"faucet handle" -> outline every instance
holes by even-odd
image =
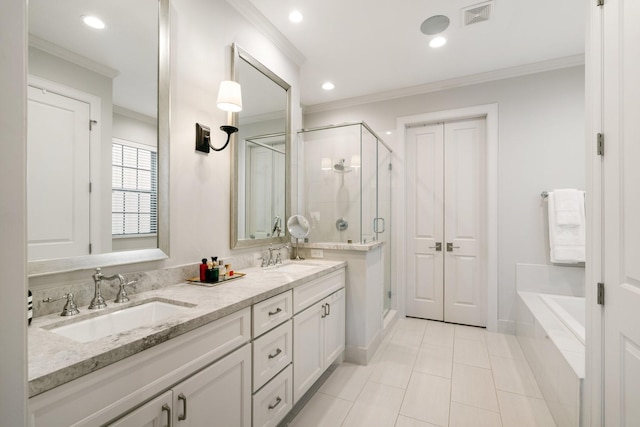
[[[66,298],[68,300],[64,306],[60,316],[70,316],[75,315],[80,313],[75,302],[73,293],[69,292],[60,297],[56,298],[46,298],[41,301],[46,303],[58,301]]]
[[[278,251],[276,257],[276,261],[275,259],[274,265],[282,264],[281,254],[280,251]]]
[[[125,289],[125,286],[131,286],[135,291],[136,287],[137,281],[135,280],[125,283],[124,277],[122,275],[118,275],[118,276],[120,280],[119,286],[120,286],[116,299],[113,301],[116,303],[122,303],[127,302],[131,299],[129,299]]]

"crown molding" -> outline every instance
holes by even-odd
[[[33,47],[55,56],[102,75],[112,79],[119,75],[119,71],[115,69],[66,49],[60,46],[38,37],[31,34],[29,34],[29,46]]]
[[[235,9],[260,31],[292,60],[296,65],[300,66],[306,62],[306,57],[278,30],[252,3],[248,0],[227,0],[227,3]]]
[[[324,103],[303,106],[303,114],[313,113],[361,105],[439,91],[494,81],[538,73],[577,66],[585,65],[585,55],[581,54],[550,60],[517,66],[450,79],[387,91]]]
[[[146,123],[153,125],[157,125],[157,121],[155,117],[150,116],[115,104],[114,103],[112,113],[127,117]]]

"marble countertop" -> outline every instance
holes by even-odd
[[[329,242],[314,242],[300,243],[299,246],[302,249],[315,249],[338,250],[346,250],[366,252],[374,249],[384,245],[384,241],[373,241],[375,242],[363,243],[351,243]]]
[[[214,287],[208,287],[187,283],[178,284],[151,291],[129,295],[130,301],[121,305],[107,300],[108,308],[95,311],[79,306],[80,314],[67,318],[55,314],[34,318],[28,332],[28,376],[30,397],[39,394],[147,349],[261,301],[344,267],[346,262],[313,259],[313,268],[301,273],[279,271],[275,268],[251,268],[241,271],[247,275],[242,278],[228,281]],[[85,343],[78,342],[54,333],[48,329],[97,316],[153,300],[174,302],[191,308],[150,326],[144,326],[125,332]]]

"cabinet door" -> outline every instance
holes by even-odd
[[[175,386],[173,390],[173,426],[183,427],[219,426],[250,427],[251,421],[251,345],[247,344],[219,361]]]
[[[172,409],[172,394],[170,390],[138,408],[132,412],[113,423],[107,424],[111,427],[160,427],[171,426]]]
[[[323,319],[324,323],[324,367],[326,368],[345,350],[345,290],[343,289],[327,297],[323,302],[326,314]]]
[[[306,310],[294,316],[294,405],[299,400],[310,387],[321,375],[324,369],[323,326],[323,304],[322,300]]]

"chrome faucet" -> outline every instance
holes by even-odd
[[[107,281],[118,279],[123,286],[124,282],[124,277],[121,275],[104,276],[102,273],[100,268],[96,268],[96,273],[92,276],[94,281],[95,287],[95,293],[93,298],[88,308],[89,309],[99,309],[106,308],[107,306],[106,302],[101,293],[101,289],[100,288],[103,280],[109,280]]]
[[[279,247],[275,247],[275,248],[271,246],[268,248],[269,254],[269,256],[267,262],[267,266],[271,266],[275,265],[282,264],[282,262],[280,250],[285,249],[289,250],[291,248],[287,245],[284,245]],[[275,260],[273,257],[273,253],[274,251],[278,251]]]

